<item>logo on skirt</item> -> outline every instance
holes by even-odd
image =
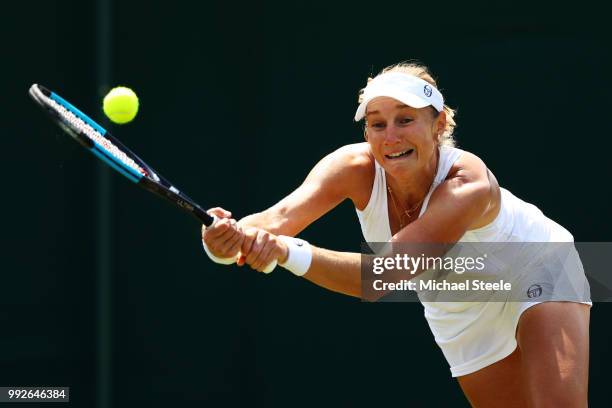
[[[530,298],[535,298],[541,296],[542,292],[542,288],[540,285],[536,284],[534,284],[529,287],[527,291],[527,296]]]

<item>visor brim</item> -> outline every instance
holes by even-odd
[[[407,94],[399,92],[389,91],[387,92],[382,92],[367,98],[363,100],[361,104],[357,108],[354,118],[355,121],[359,121],[366,116],[367,105],[373,100],[382,97],[387,97],[395,99],[399,102],[411,107],[419,109],[431,105],[431,102],[423,98],[421,98],[413,94]]]

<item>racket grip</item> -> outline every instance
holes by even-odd
[[[268,274],[272,272],[276,267],[277,266],[277,262],[278,261],[274,260],[273,261],[269,263],[263,271],[263,273]]]
[[[205,242],[202,239],[202,244],[205,251],[209,258],[214,262],[220,264],[227,265],[231,264],[236,263],[237,259],[232,257],[226,258],[222,258],[218,257],[211,253]]]
[[[209,257],[212,261],[219,264],[228,265],[236,263],[241,256],[240,252],[236,258],[228,257],[230,258],[221,258],[216,256],[211,253],[204,241],[202,241],[204,250]],[[274,261],[270,262],[262,272],[266,274],[270,273],[275,269],[277,265],[277,260],[272,260]]]

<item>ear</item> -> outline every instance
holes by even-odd
[[[434,131],[436,135],[440,135],[443,134],[446,128],[447,120],[446,113],[443,109],[443,111],[439,112],[434,122]]]
[[[368,141],[367,130],[366,126],[365,128],[364,126],[364,138],[366,142]]]

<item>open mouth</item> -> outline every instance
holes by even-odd
[[[386,155],[384,156],[388,159],[396,159],[401,157],[405,157],[413,153],[414,151],[414,149],[409,149],[404,151]]]

